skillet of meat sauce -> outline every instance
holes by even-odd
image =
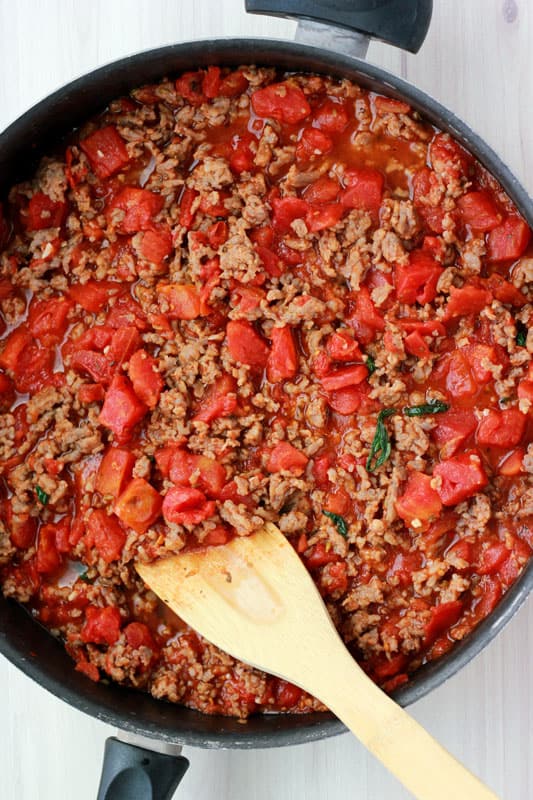
[[[403,684],[420,665],[445,653],[490,613],[527,564],[533,545],[531,474],[533,397],[530,230],[496,181],[459,145],[421,119],[407,104],[368,92],[350,82],[246,67],[231,72],[214,67],[133,91],[75,132],[57,156],[43,159],[34,178],[13,188],[0,216],[1,587],[62,641],[80,671],[93,680],[112,679],[195,709],[244,718],[257,711],[307,712],[323,706],[294,686],[239,663],[196,635],[161,605],[137,577],[132,564],[196,547],[219,546],[274,521],[288,537],[318,586],[338,631],[365,671],[388,692]]]

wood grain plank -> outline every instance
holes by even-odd
[[[94,0],[86,4],[75,0],[0,0],[0,129],[40,98],[69,80],[101,64],[133,52],[181,40],[224,35],[292,36],[294,23],[244,15],[242,0]],[[400,74],[438,98],[486,138],[533,193],[533,5],[530,0],[445,0],[434,3],[434,17],[427,41],[416,57],[380,44],[371,44],[369,59]],[[529,800],[533,795],[533,778],[530,754],[533,743],[533,718],[530,665],[533,661],[533,604],[530,600],[504,632],[482,655],[455,677],[411,709],[415,717],[506,800]],[[76,796],[76,800],[94,800],[104,739],[112,729],[78,712],[44,692],[2,659],[0,663],[2,722],[0,729],[1,800],[53,800]],[[410,796],[347,734],[330,741],[282,750],[246,752],[209,752],[187,749],[192,765],[177,795],[187,800],[338,800],[347,796],[365,800],[406,800]]]

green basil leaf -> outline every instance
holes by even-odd
[[[326,517],[330,518],[336,527],[338,532],[344,537],[347,537],[348,531],[348,527],[345,519],[341,515],[324,510],[322,512]]]
[[[521,321],[516,321],[516,334],[515,341],[518,346],[525,347],[527,342],[528,330],[527,326]]]
[[[43,506],[47,504],[49,500],[49,495],[37,485],[35,488],[35,492],[39,501]]]
[[[430,400],[429,402],[424,404],[403,408],[403,412],[406,416],[411,417],[420,416],[445,412],[450,408],[449,404],[436,400]]]
[[[365,362],[369,372],[369,375],[371,375],[375,372],[376,368],[376,366],[374,358],[370,355],[368,355]]]
[[[391,452],[391,445],[387,430],[383,420],[397,412],[395,408],[386,408],[379,412],[377,420],[375,435],[371,445],[370,451],[366,465],[367,472],[373,472],[382,465],[389,459]]]

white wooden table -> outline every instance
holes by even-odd
[[[294,23],[245,15],[241,0],[0,0],[0,130],[37,100],[65,82],[100,65],[130,53],[186,39],[225,35],[260,35],[292,37]],[[533,194],[533,0],[435,0],[433,23],[425,45],[416,57],[382,45],[371,44],[369,59],[407,78],[452,108],[494,146]],[[483,654],[448,683],[412,708],[413,715],[506,800],[530,800],[533,796],[533,704],[531,699],[533,652],[533,603],[531,599],[499,638]],[[6,800],[95,800],[104,740],[113,730],[61,703],[0,659],[0,798]],[[185,800],[335,800],[347,797],[363,800],[404,800],[409,796],[355,740],[347,735],[325,742],[282,750],[245,752],[184,750],[193,763],[177,795]]]

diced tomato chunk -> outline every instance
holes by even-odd
[[[120,635],[121,617],[119,609],[115,606],[109,606],[102,608],[94,606],[87,606],[85,613],[85,617],[86,621],[81,631],[81,637],[83,642],[101,645],[113,645],[118,639]]]
[[[25,220],[27,230],[32,231],[61,226],[65,220],[67,209],[65,202],[51,200],[49,196],[42,192],[36,192],[32,197],[29,203]]]
[[[297,161],[305,162],[315,157],[329,152],[333,146],[333,142],[331,138],[322,131],[316,128],[309,127],[303,129],[301,136],[296,149],[296,157]]]
[[[28,325],[32,335],[44,345],[49,346],[60,342],[66,331],[68,323],[67,317],[73,305],[72,301],[62,296],[57,296],[37,301],[34,297],[30,304],[28,318]]]
[[[510,555],[510,551],[503,542],[498,541],[491,543],[483,550],[480,563],[476,570],[479,575],[491,574],[496,574],[501,566],[507,559]]]
[[[391,113],[406,114],[410,112],[410,107],[406,102],[382,95],[377,95],[374,100],[375,108],[378,113]]]
[[[117,370],[132,356],[141,345],[141,340],[140,335],[136,326],[125,326],[115,330],[112,336],[108,351],[106,355],[114,369]]]
[[[491,370],[491,366],[501,364],[501,352],[499,357],[494,346],[481,344],[470,344],[462,348],[471,370],[473,376],[476,382],[480,385],[485,385],[495,378]]]
[[[326,547],[327,546],[321,541],[314,545],[312,550],[309,556],[303,558],[308,569],[312,570],[333,562],[340,561],[340,556],[333,550]]]
[[[224,244],[228,237],[228,226],[226,222],[222,220],[217,221],[208,229],[208,240],[211,247],[216,250]]]
[[[348,330],[344,329],[339,329],[329,336],[326,343],[326,351],[330,358],[336,361],[344,362],[359,361],[363,361],[363,355],[358,344]]]
[[[302,90],[288,82],[280,82],[254,91],[251,97],[252,106],[256,115],[260,117],[268,117],[289,124],[295,124],[301,122],[311,113],[311,108]]]
[[[191,320],[201,316],[202,309],[200,292],[194,284],[158,284],[158,293],[163,296],[165,302],[164,311],[166,315],[169,319]]]
[[[126,526],[131,528],[141,535],[153,524],[160,514],[162,505],[162,500],[161,496],[152,485],[142,478],[133,478],[120,495],[115,504],[114,511],[117,516]]]
[[[342,486],[336,488],[327,494],[324,506],[325,510],[342,516],[347,514],[352,510],[353,502],[348,492]],[[317,463],[313,464],[313,472]]]
[[[422,218],[427,226],[434,232],[440,234],[443,232],[443,222],[446,213],[441,206],[441,200],[443,193],[443,189],[435,172],[426,167],[424,167],[415,174],[413,180],[413,202],[418,213]]]
[[[250,510],[254,509],[256,505],[256,502],[252,496],[239,494],[236,483],[233,479],[224,486],[220,494],[220,499],[223,501],[229,500],[238,505],[243,505]]]
[[[14,384],[18,392],[23,393],[29,392],[30,393],[37,392],[46,385],[51,383],[54,376],[53,372],[55,357],[54,351],[50,348],[42,348],[35,344],[28,344],[20,353],[18,361],[14,368]]]
[[[255,154],[251,147],[252,143],[256,142],[255,138],[250,134],[243,134],[234,137],[232,144],[232,152],[229,159],[231,169],[239,175],[243,172],[253,170]]]
[[[375,219],[378,217],[383,195],[384,181],[384,177],[380,171],[372,169],[363,168],[359,169],[349,169],[345,171],[344,177],[344,181],[347,188],[341,193],[340,200],[343,207],[369,211]]]
[[[509,477],[515,476],[525,471],[524,466],[524,459],[526,452],[523,447],[519,447],[512,450],[504,456],[498,465],[498,470],[499,474]]]
[[[270,350],[267,343],[257,332],[251,323],[246,320],[230,320],[227,325],[226,332],[228,348],[231,356],[236,362],[248,365],[255,368],[263,369],[267,364]]]
[[[191,228],[194,219],[194,215],[192,208],[198,196],[198,192],[191,188],[186,188],[180,198],[180,210],[179,223],[188,230]]]
[[[146,647],[152,650],[156,650],[156,646],[149,628],[145,624],[135,621],[130,623],[124,628],[124,632],[128,645],[134,649],[138,649],[142,647]]]
[[[129,358],[128,375],[131,381],[136,395],[149,409],[155,408],[159,400],[164,384],[162,377],[157,368],[157,360],[143,349],[139,349]]]
[[[428,523],[440,515],[442,505],[439,495],[431,485],[432,481],[431,476],[418,472],[412,472],[409,476],[403,492],[396,501],[395,506],[397,514],[406,524],[419,530],[423,527],[427,527]]]
[[[114,219],[114,211],[119,210],[124,212],[124,216],[116,224],[117,230],[124,234],[132,234],[142,231],[148,231],[152,226],[154,218],[164,206],[164,199],[161,195],[148,190],[130,186],[126,186],[113,198],[106,211],[109,220]]]
[[[114,125],[108,125],[96,131],[84,139],[80,141],[80,146],[87,156],[96,175],[101,179],[106,179],[124,167],[130,160],[125,143]]]
[[[531,238],[531,231],[525,221],[519,216],[513,215],[506,218],[501,225],[491,230],[488,237],[487,244],[487,256],[489,260],[494,262],[510,260],[515,260],[522,256],[528,245]]]
[[[407,333],[416,332],[424,336],[430,336],[433,334],[437,334],[437,336],[443,336],[446,334],[446,330],[443,324],[436,320],[421,321],[410,319],[399,319],[397,322],[398,326]]]
[[[172,523],[186,525],[196,525],[214,515],[216,507],[215,501],[208,501],[204,493],[197,489],[186,487],[177,486],[170,489],[163,499],[162,512],[165,519],[168,523]]]
[[[266,467],[270,473],[278,472],[283,470],[291,472],[296,475],[301,475],[304,471],[308,463],[308,459],[306,455],[287,442],[280,442],[270,452]]]
[[[23,350],[33,343],[33,338],[25,325],[21,325],[14,329],[2,343],[4,348],[0,354],[0,367],[14,372],[20,360]]]
[[[113,368],[108,358],[101,353],[88,350],[78,350],[72,354],[70,361],[71,368],[77,371],[88,374],[95,382],[107,385],[111,380],[113,373]]]
[[[248,80],[241,70],[235,70],[221,79],[219,90],[219,95],[223,97],[235,97],[245,92],[249,84]]]
[[[461,288],[457,288],[452,286],[450,290],[450,295],[445,310],[445,320],[450,320],[462,316],[480,313],[492,300],[492,295],[488,290],[479,288],[472,286],[465,286]]]
[[[206,97],[203,91],[203,85],[205,78],[204,73],[201,71],[183,73],[175,82],[177,93],[183,97],[188,103],[194,106],[199,106],[206,101]]]
[[[115,435],[117,442],[123,443],[131,437],[134,427],[146,414],[147,406],[138,398],[133,389],[131,382],[125,376],[115,375],[106,393],[103,405],[99,417],[99,422],[110,429]]]
[[[328,404],[333,410],[339,414],[346,416],[356,413],[360,408],[362,401],[362,397],[360,392],[356,386],[350,386],[333,392],[328,395]]]
[[[124,289],[119,282],[111,281],[102,281],[90,280],[85,283],[74,283],[69,286],[68,293],[71,299],[85,310],[91,312],[99,312],[109,301],[113,297]]]
[[[466,151],[446,133],[437,133],[430,145],[429,152],[433,168],[447,182],[456,181],[468,173],[470,158]]]
[[[10,408],[15,398],[15,389],[14,384],[10,377],[4,373],[0,373],[0,411],[5,412]]]
[[[488,479],[479,455],[476,451],[469,451],[444,461],[436,465],[433,471],[434,476],[440,478],[440,485],[436,490],[443,504],[447,506],[455,505],[472,496],[485,487],[488,483]]]
[[[494,609],[501,598],[502,594],[502,587],[500,579],[496,576],[486,575],[481,580],[479,586],[481,593],[474,607],[475,619],[480,620],[484,618]]]
[[[37,547],[36,564],[37,572],[43,574],[50,575],[57,571],[61,565],[62,561],[61,556],[57,550],[56,539],[56,526],[53,524],[46,524],[40,528]]]
[[[172,237],[170,229],[166,225],[147,230],[143,234],[139,250],[142,257],[147,260],[155,264],[160,264],[172,253],[173,247]]]
[[[307,229],[311,232],[317,232],[332,227],[337,224],[344,214],[345,210],[342,205],[335,203],[328,203],[321,206],[314,206],[309,209],[305,218]]]
[[[496,205],[487,193],[483,191],[472,191],[459,198],[458,205],[464,223],[476,230],[483,231],[489,231],[495,228],[501,223],[502,217]]]
[[[391,566],[387,573],[387,578],[392,579],[402,587],[408,587],[412,582],[412,573],[420,569],[423,563],[423,554],[418,550],[411,552],[405,552],[401,551],[397,553]]]
[[[202,84],[202,89],[203,93],[207,99],[213,99],[218,96],[221,80],[221,71],[220,67],[210,65],[204,73]]]
[[[305,199],[290,196],[281,198],[275,198],[272,200],[273,216],[273,228],[281,233],[288,233],[291,229],[291,224],[295,219],[305,218],[309,210],[309,205]]]
[[[267,374],[268,380],[272,383],[276,383],[288,379],[294,378],[297,373],[298,367],[298,357],[292,331],[289,325],[282,327],[273,327],[271,335],[272,346],[267,361]]]
[[[377,332],[382,332],[385,328],[385,322],[383,318],[376,308],[366,287],[363,285],[350,301],[351,308],[346,319],[347,323],[351,326],[355,333],[356,338],[364,345],[367,345],[373,341]]]
[[[476,437],[478,444],[485,446],[504,447],[510,448],[518,445],[525,431],[527,417],[517,409],[512,408],[501,411],[490,409],[488,413],[482,417],[478,427]]]
[[[279,256],[267,247],[257,244],[255,248],[264,269],[272,277],[280,277],[283,273],[284,270],[282,261]]]
[[[423,359],[428,358],[431,354],[429,347],[422,335],[417,331],[413,331],[404,338],[404,346],[407,353],[414,356],[419,359]]]
[[[322,103],[314,114],[314,122],[320,130],[330,134],[339,133],[345,129],[348,123],[348,113],[343,103],[335,102],[328,98]]]
[[[366,379],[368,375],[368,368],[364,365],[356,365],[340,368],[335,371],[330,373],[321,379],[321,383],[325,391],[330,392],[334,392],[352,386],[356,386]]]
[[[340,186],[337,180],[326,176],[322,176],[317,180],[306,187],[303,193],[304,199],[311,204],[318,204],[327,203],[335,201],[340,191]]]
[[[33,517],[26,513],[20,514],[13,513],[11,503],[8,503],[6,510],[6,520],[11,542],[14,546],[20,549],[28,549],[34,544],[37,533],[37,518]]]
[[[458,600],[440,604],[431,609],[431,618],[426,627],[426,646],[434,641],[441,635],[445,633],[458,622],[463,611],[464,606],[462,601]]]
[[[237,408],[236,385],[235,381],[233,377],[225,374],[218,378],[212,386],[208,388],[197,409],[193,417],[193,421],[199,421],[209,424],[215,419],[233,414]]]
[[[109,515],[102,509],[93,509],[90,514],[87,520],[85,541],[87,548],[94,546],[103,560],[108,564],[112,562],[120,559],[126,540],[126,534],[122,528],[115,514]]]
[[[95,486],[96,490],[102,495],[117,498],[124,488],[126,484],[131,478],[132,473],[135,462],[135,457],[132,452],[124,448],[110,447],[106,451],[98,469]]]
[[[465,410],[449,409],[448,411],[439,414],[437,420],[437,424],[432,433],[437,445],[440,449],[440,456],[444,460],[454,455],[459,449],[474,432],[477,426],[477,420],[472,410]]]
[[[496,272],[494,272],[484,283],[494,298],[505,304],[508,304],[520,308],[524,306],[527,302],[527,298],[519,289]]]
[[[403,303],[413,305],[417,302],[422,305],[431,302],[435,299],[437,291],[437,284],[443,270],[442,266],[427,252],[423,250],[413,250],[409,256],[409,262],[407,266],[397,265],[394,274],[394,283],[398,300]]]

